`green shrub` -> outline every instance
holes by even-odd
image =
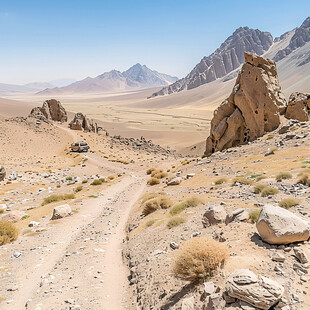
[[[72,177],[66,177],[67,182],[68,181],[72,181]]]
[[[30,217],[30,215],[25,215],[20,219],[23,220],[24,220]]]
[[[18,231],[14,225],[12,223],[4,221],[0,221],[0,245],[3,245],[12,242],[16,240],[18,236]]]
[[[179,225],[184,223],[187,221],[184,218],[180,217],[174,217],[172,218],[168,221],[167,226],[169,229],[179,226]]]
[[[108,176],[108,179],[111,181],[115,179],[115,177],[113,176]]]
[[[214,271],[223,266],[224,263],[228,256],[228,250],[225,244],[206,237],[195,237],[185,242],[178,251],[174,262],[173,271],[174,276],[183,280],[195,283],[204,281],[213,275]]]
[[[274,188],[267,186],[261,191],[261,196],[264,197],[265,197],[277,194],[278,192],[278,190]]]
[[[83,179],[82,184],[86,184],[88,181],[89,180],[84,180]]]
[[[3,214],[4,213],[4,209],[0,209],[0,214]]]
[[[55,187],[59,188],[62,186],[58,185]]]
[[[288,209],[294,206],[299,205],[299,200],[291,198],[286,198],[288,199],[284,199],[279,202],[279,206],[283,208]]]
[[[285,172],[282,172],[276,175],[276,180],[279,181],[283,180],[284,179],[291,179],[292,177],[293,176],[289,173]]]
[[[160,184],[160,180],[156,178],[153,177],[151,178],[147,181],[147,184],[151,186],[155,185]]]
[[[255,223],[257,222],[261,212],[261,209],[253,209],[255,210],[251,210],[249,213],[249,220],[251,223]]]

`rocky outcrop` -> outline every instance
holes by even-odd
[[[15,223],[21,220],[25,216],[27,216],[27,212],[15,210],[3,215],[1,219],[2,220],[9,222]]]
[[[281,90],[279,83],[275,64],[272,60],[266,59],[254,54],[244,53],[245,61],[241,71],[238,76],[231,95],[215,110],[211,125],[210,135],[207,140],[205,153],[208,155],[217,151],[247,143],[254,140],[268,132],[275,130],[280,124],[280,114],[285,113],[286,102]]]
[[[289,119],[295,119],[301,121],[309,121],[310,107],[310,94],[298,93],[300,92],[294,92],[296,93],[292,93],[289,99],[288,105],[286,110],[285,117]]]
[[[280,207],[275,206],[271,205],[265,205],[262,210],[260,214],[259,218],[256,224],[257,229],[260,236],[265,242],[272,244],[286,244],[296,242],[304,241],[309,239],[310,235],[309,227],[309,223],[287,210]]]
[[[67,204],[53,208],[53,214],[51,219],[54,220],[63,218],[71,215],[72,213],[70,206]]]
[[[224,207],[219,205],[213,205],[209,206],[205,213],[204,213],[202,221],[204,227],[208,227],[209,226],[218,224],[223,223],[225,223],[228,217],[228,215],[226,212]]]
[[[177,81],[169,86],[164,88],[158,92],[154,93],[152,97],[169,94],[187,89],[192,89],[204,84],[211,82],[226,75],[239,67],[244,61],[244,52],[256,53],[256,54],[261,55],[270,48],[273,42],[273,39],[271,34],[267,32],[262,32],[257,29],[251,29],[247,27],[240,27],[229,37],[221,45],[214,53],[207,57],[204,57],[196,67],[184,78]]]
[[[255,307],[259,309],[269,309],[279,301],[282,296],[284,292],[283,286],[276,282],[268,278],[262,276],[258,276],[249,270],[247,269],[240,269],[232,273],[228,278],[226,284],[226,290],[229,296],[246,302]]]
[[[4,167],[2,166],[0,166],[0,181],[3,181],[5,179],[6,175],[6,171]]]
[[[96,124],[93,120],[86,117],[87,116],[82,114],[82,113],[79,112],[75,114],[74,118],[69,124],[69,128],[73,130],[82,130],[87,132],[91,132],[98,133],[99,130],[104,130]]]
[[[49,99],[51,100],[47,100],[43,103],[42,107],[37,107],[33,108],[29,116],[29,117],[33,117],[44,121],[52,120],[53,121],[66,122],[67,120],[67,113],[63,106],[62,106],[60,102],[54,99]]]
[[[297,28],[288,45],[288,46],[283,49],[278,51],[274,58],[273,57],[274,61],[279,61],[281,60],[298,48],[303,46],[308,42],[310,41],[310,17],[308,17],[302,24],[301,26]],[[310,59],[308,59],[309,63]]]

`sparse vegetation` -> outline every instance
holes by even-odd
[[[151,175],[153,171],[157,170],[154,168],[149,168],[146,172],[147,175]]]
[[[4,221],[0,221],[0,245],[3,245],[12,242],[16,240],[18,236],[18,231],[14,225],[12,223]]]
[[[77,186],[74,190],[75,193],[79,192],[83,190],[83,186],[81,185],[79,186]]]
[[[63,195],[53,195],[46,197],[43,201],[41,205],[44,206],[44,205],[60,201],[65,200],[70,200],[75,198],[75,195],[73,194],[65,194]]]
[[[55,187],[59,188],[62,186],[58,185]]]
[[[283,208],[288,209],[294,206],[299,205],[299,200],[291,198],[286,198],[288,199],[284,199],[279,202],[279,206]]]
[[[157,220],[158,219],[153,219],[146,222],[146,227],[151,227]]]
[[[166,209],[172,206],[172,201],[166,196],[161,196],[148,200],[144,203],[144,207],[142,213],[142,214],[146,216],[147,215],[154,212],[159,209]]]
[[[158,172],[160,173],[156,173],[153,177],[158,179],[162,179],[163,178],[168,177],[168,174],[164,172]]]
[[[155,185],[160,184],[160,180],[156,178],[153,177],[151,178],[147,181],[147,184],[151,186]]]
[[[148,193],[144,195],[143,196],[141,203],[142,203],[142,204],[151,199],[155,198],[159,196],[159,194],[155,193]]]
[[[309,174],[302,174],[298,180],[297,182],[298,184],[302,184],[306,186],[310,186],[310,179]]]
[[[237,183],[245,185],[249,185],[253,184],[253,181],[244,177],[237,177],[233,179],[233,184],[231,185],[236,185]]]
[[[176,215],[182,212],[186,209],[190,207],[195,207],[204,202],[199,198],[195,196],[193,196],[189,198],[182,202],[177,204],[171,208],[170,213],[172,215]]]
[[[292,177],[292,175],[290,173],[286,172],[280,172],[280,173],[276,175],[276,180],[279,181],[283,180],[284,179],[291,179]]]
[[[219,178],[221,179],[217,179],[214,183],[215,185],[219,185],[227,182],[227,179],[223,178]]]
[[[265,197],[277,194],[278,192],[278,190],[274,188],[267,186],[261,191],[261,196],[264,197]]]
[[[155,177],[156,174],[159,174],[163,172],[163,170],[156,170],[156,169],[152,171],[151,176],[151,177]]]
[[[91,198],[98,198],[98,196],[96,195],[91,195],[87,197]]]
[[[254,188],[254,193],[257,194],[261,193],[263,189],[264,189],[268,186],[264,184],[256,184]]]
[[[88,181],[89,180],[84,180],[83,179],[82,184],[86,184]]]
[[[4,213],[4,209],[0,209],[0,214],[3,214]]]
[[[30,217],[29,215],[25,215],[20,219],[23,220],[24,220]]]
[[[72,177],[66,177],[67,182],[68,181],[72,181]]]
[[[214,270],[215,271],[223,265],[228,256],[228,251],[226,246],[224,243],[220,243],[212,239],[205,237],[197,237],[189,240],[181,247],[175,260],[173,268],[173,272],[174,276],[183,280],[189,281],[193,283],[203,281],[207,278],[213,275]]]
[[[115,177],[113,176],[108,176],[108,179],[111,181],[115,179]]]
[[[167,226],[170,230],[171,229],[180,225],[181,224],[185,223],[187,221],[184,218],[180,217],[174,217],[172,218],[168,221]]]
[[[257,222],[261,212],[261,209],[253,209],[255,210],[251,210],[249,213],[249,221],[254,224],[255,223]]]
[[[256,181],[260,181],[261,180],[266,179],[266,176],[262,175],[258,175],[260,176],[256,177]]]
[[[101,179],[97,179],[95,180],[90,184],[95,186],[99,185],[102,185],[103,181],[102,183]]]

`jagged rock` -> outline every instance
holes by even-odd
[[[14,223],[19,221],[20,220],[25,216],[27,216],[27,213],[22,211],[15,210],[13,211],[3,215],[1,218],[1,220]]]
[[[0,181],[3,181],[5,179],[6,175],[6,171],[4,167],[2,166],[0,166]]]
[[[277,252],[272,255],[272,260],[275,261],[280,262],[284,262],[286,258],[285,257],[285,256],[280,253]]]
[[[218,293],[217,294],[213,294],[207,297],[205,304],[203,306],[203,310],[221,310],[225,308],[225,301],[223,297],[222,298],[222,294]]]
[[[67,204],[65,204],[54,208],[53,210],[53,214],[51,219],[54,220],[63,218],[71,215],[72,213],[70,206]]]
[[[207,226],[215,225],[221,223],[225,223],[228,217],[228,216],[223,206],[219,205],[212,205],[210,206],[209,206],[205,213],[204,213],[202,221],[204,227],[209,227]]]
[[[85,114],[84,116],[83,114],[79,112],[75,114],[74,118],[69,124],[69,128],[73,130],[83,130],[87,132],[91,132],[98,133],[100,129],[101,130],[105,131],[103,128],[98,126],[97,123],[94,122],[94,120],[87,118]],[[108,135],[107,133],[106,131],[106,135]]]
[[[280,124],[280,113],[285,113],[286,102],[281,90],[278,79],[275,63],[271,60],[263,58],[254,54],[244,53],[245,58],[245,62],[239,74],[232,92],[230,96],[215,110],[211,125],[210,135],[207,140],[205,153],[208,155],[217,151],[247,143],[254,140],[268,132],[275,130]]]
[[[49,99],[51,100],[46,100],[43,104],[41,108],[37,107],[33,108],[29,116],[30,117],[38,118],[39,119],[45,121],[49,120],[62,122],[66,122],[67,120],[67,113],[63,106],[62,106],[60,102],[54,99]]]
[[[152,95],[152,97],[169,94],[187,89],[192,89],[204,84],[211,82],[219,78],[223,77],[237,68],[244,62],[244,52],[249,52],[261,55],[270,48],[273,42],[273,39],[271,34],[267,32],[262,32],[257,29],[251,29],[247,27],[240,27],[213,53],[209,56],[202,59],[196,66],[185,78],[181,79],[157,92]]]
[[[299,248],[295,248],[294,251],[296,258],[301,262],[299,263],[305,264],[309,262],[307,261],[309,261],[307,256],[305,252],[301,249]]]
[[[297,92],[291,94],[289,100],[285,115],[285,117],[289,119],[293,119],[301,121],[309,121],[310,105],[310,94],[306,94]]]
[[[309,223],[287,210],[280,207],[275,206],[271,205],[265,205],[262,209],[258,220],[256,224],[257,229],[260,236],[265,242],[272,244],[286,244],[296,242],[304,241],[309,239]]]
[[[262,276],[258,276],[249,270],[247,269],[240,269],[232,273],[228,278],[226,284],[226,290],[229,296],[233,297],[246,302],[260,309],[269,309],[279,301],[282,296],[284,292],[284,288],[278,283],[268,278]]]

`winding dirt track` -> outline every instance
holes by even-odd
[[[126,236],[125,229],[130,210],[144,190],[146,182],[144,176],[134,175],[131,171],[112,164],[99,158],[94,154],[88,154],[89,163],[100,167],[104,167],[115,173],[126,172],[120,181],[113,184],[102,192],[98,199],[90,198],[83,200],[79,213],[67,218],[52,222],[56,224],[35,238],[35,243],[27,238],[21,238],[18,244],[9,245],[9,254],[19,250],[23,255],[14,261],[12,279],[20,287],[12,295],[10,303],[1,303],[0,309],[18,310],[23,309],[39,310],[64,309],[103,310],[133,309],[127,277],[129,272],[123,262],[121,247]]]

